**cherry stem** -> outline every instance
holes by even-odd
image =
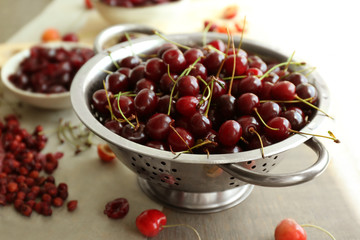
[[[102,71],[108,74],[112,74],[114,72],[107,70],[103,69]]]
[[[263,75],[259,78],[260,81],[266,77],[274,70],[279,67],[287,65],[304,65],[307,63],[303,62],[285,62],[277,64],[271,68]]]
[[[112,52],[108,51],[107,52],[111,60],[118,70],[120,67],[116,61],[115,62],[111,55],[111,53]]]
[[[284,71],[286,72],[288,69],[290,63],[293,58],[293,57],[295,53],[295,50],[289,58],[287,62],[288,64],[285,66]]]
[[[255,134],[255,136],[256,134],[260,142],[261,148],[261,154],[263,159],[265,158],[264,149],[263,142],[259,133],[252,127],[249,129],[250,132]]]
[[[307,101],[305,102],[312,101],[313,99],[313,97],[309,97],[311,98],[301,99],[304,101],[298,100],[300,99],[296,100],[262,100],[258,101],[261,103],[268,102],[272,101],[270,102],[283,103],[297,103]]]
[[[321,112],[327,116],[328,117],[332,119],[335,119],[329,115],[325,112],[319,108],[307,101],[306,101],[303,99],[297,96],[295,96],[295,98],[304,103]]]
[[[137,56],[136,55],[133,50],[132,46],[132,42],[130,37],[128,33],[126,32],[124,33],[126,40],[127,38],[127,42],[128,42],[133,56]]]
[[[232,87],[234,79],[236,66],[236,57],[235,50],[234,41],[232,37],[233,56],[234,61],[233,64],[233,68],[232,75],[230,81],[228,92],[229,95],[231,95]]]
[[[210,95],[208,99],[208,104],[206,108],[206,110],[204,114],[204,116],[206,116],[207,118],[208,114],[209,111],[212,98],[213,90],[214,86],[214,82],[215,78],[214,76],[211,76],[211,79],[210,84],[211,82],[210,91]]]
[[[254,108],[255,113],[256,113],[260,120],[264,125],[266,127],[270,129],[276,131],[280,129],[278,128],[273,128],[267,125],[259,113],[257,109],[258,108]]]
[[[244,17],[243,28],[241,34],[240,42],[239,43],[238,50],[240,50],[243,42],[244,33],[246,21],[246,16]]]
[[[327,234],[327,235],[331,237],[331,239],[336,240],[336,239],[330,232],[323,228],[319,226],[311,224],[302,224],[299,226],[304,227],[310,227],[315,228],[322,231]]]
[[[112,119],[116,119],[115,115],[113,113],[111,104],[110,99],[106,86],[105,80],[103,80],[103,85],[105,92],[107,98],[108,106],[111,116]]]
[[[190,148],[189,149],[189,150],[184,151],[180,152],[176,157],[172,158],[175,159],[181,155],[181,154],[186,153],[190,153],[188,152],[192,153],[191,149],[192,150],[208,144],[216,144],[216,143],[207,139],[205,139],[205,140]],[[209,152],[208,155],[209,157]]]
[[[154,34],[158,36],[166,41],[171,43],[179,47],[183,48],[187,50],[191,49],[190,47],[180,44],[169,39],[162,35],[157,31],[154,31]]]
[[[326,138],[332,140],[336,143],[340,143],[340,140],[337,139],[334,135],[334,134],[329,131],[329,135],[331,136],[318,135],[318,134],[307,133],[291,129],[289,129],[290,132],[298,134],[308,135],[318,137]]]
[[[136,128],[126,117],[123,113],[121,109],[120,102],[121,92],[118,93],[117,104],[118,108],[121,115],[132,128],[136,129]]]
[[[198,232],[195,228],[190,225],[186,224],[175,224],[171,225],[163,225],[162,228],[166,228],[177,227],[183,226],[188,228],[194,231],[198,239],[199,240],[201,240],[200,234]]]
[[[204,48],[206,46],[207,38],[207,34],[210,29],[210,28],[212,24],[213,23],[209,21],[209,22],[206,26],[203,32],[203,44]]]
[[[172,125],[172,123],[175,121],[172,121],[169,125],[169,126],[178,136],[185,144],[189,150],[190,152],[191,154],[192,152],[192,151],[190,147],[187,143],[182,137],[176,130]]]

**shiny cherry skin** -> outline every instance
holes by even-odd
[[[242,130],[242,136],[247,140],[248,140],[254,137],[255,133],[252,131],[255,131],[260,134],[261,128],[261,126],[257,119],[255,117],[248,115],[243,115],[237,119],[237,122],[239,122],[241,126]]]
[[[219,130],[218,133],[219,140],[222,145],[232,147],[230,146],[235,146],[240,139],[242,135],[242,129],[240,123],[234,120],[227,120],[221,125]]]
[[[95,91],[92,96],[92,103],[95,109],[100,113],[107,113],[108,111],[108,97],[111,98],[112,98],[112,94],[108,92],[108,96],[107,98],[105,89],[99,89]]]
[[[197,96],[199,93],[200,89],[198,81],[194,76],[188,75],[187,76],[183,76],[178,79],[177,87],[180,98],[182,96]]]
[[[294,109],[290,109],[281,113],[281,116],[285,118],[290,122],[292,129],[297,130],[299,130],[304,127],[306,123],[304,117],[303,119],[303,114],[298,111]]]
[[[204,54],[200,49],[196,48],[190,48],[184,52],[184,56],[188,65],[190,65],[194,63],[196,60],[199,64],[200,63],[202,62],[202,58],[204,58]]]
[[[307,239],[307,235],[303,227],[300,226],[295,220],[287,218],[283,220],[276,226],[274,235],[275,239],[276,240],[305,240]]]
[[[267,68],[267,65],[259,56],[255,55],[251,55],[253,56],[249,56],[248,59],[249,67],[254,68],[258,68],[260,71],[265,72],[266,72]]]
[[[227,94],[223,94],[225,95],[221,95],[217,100],[217,111],[220,116],[224,119],[229,119],[233,116],[235,115],[235,105],[236,99],[234,96]]]
[[[150,138],[154,140],[165,140],[167,137],[169,133],[170,129],[170,123],[172,122],[172,118],[166,114],[162,113],[157,113],[155,114],[149,118],[146,124],[145,131]]]
[[[176,109],[181,115],[189,117],[193,115],[197,110],[197,105],[198,107],[199,102],[198,98],[194,96],[184,96],[180,98],[179,98],[176,103]]]
[[[107,90],[113,93],[114,94],[116,94],[120,92],[126,91],[128,87],[128,79],[126,75],[119,72],[113,72],[115,73],[108,74],[105,81],[107,86]]]
[[[268,101],[270,102],[265,102],[261,104],[260,105],[257,109],[259,114],[264,121],[266,122],[271,119],[278,116],[281,112],[281,108],[280,108],[279,104],[276,103],[272,101]]]
[[[119,65],[122,67],[126,67],[132,69],[141,64],[142,60],[139,57],[135,56],[129,56],[124,58],[120,61]]]
[[[112,106],[112,111],[115,116],[116,117],[122,119],[123,119],[123,115],[127,118],[131,116],[133,114],[135,114],[135,109],[134,100],[132,97],[123,95],[119,97],[121,98],[119,99],[118,97],[113,99],[111,106]]]
[[[189,124],[190,126],[190,130],[194,135],[194,136],[198,138],[202,138],[208,134],[212,128],[212,124],[208,117],[205,116],[199,112],[196,112],[191,116]]]
[[[167,220],[165,214],[158,210],[154,209],[144,210],[140,215],[137,216],[136,221],[136,226],[137,228],[144,236],[149,237],[153,237],[157,235],[164,228],[162,227],[166,225]]]
[[[183,53],[178,49],[172,49],[174,48],[166,50],[163,54],[162,57],[162,58],[165,64],[169,65],[170,71],[170,72],[178,74],[182,74],[180,73],[187,67],[187,63]]]
[[[284,80],[288,81],[292,83],[296,86],[303,83],[308,83],[308,80],[306,76],[302,74],[297,72],[292,72],[294,73],[291,73],[283,78],[283,80]]]
[[[296,88],[294,84],[288,81],[279,81],[274,84],[271,90],[271,97],[272,95],[273,99],[278,100],[287,101],[295,99],[296,95],[295,90],[296,92]]]
[[[162,76],[163,74],[167,72],[167,67],[163,60],[159,58],[152,58],[148,60],[147,60],[145,64],[145,74],[147,78],[156,82],[158,82]]]
[[[227,57],[224,63],[224,71],[227,76],[232,76],[234,69],[234,62],[235,60],[235,70],[234,75],[236,76],[240,76],[245,74],[248,68],[248,62],[246,57],[240,55],[236,55],[234,60],[234,57],[233,55]]]
[[[207,54],[203,62],[204,65],[207,69],[208,74],[216,74],[218,71],[224,58],[224,55],[220,53],[216,52],[212,52],[208,54]]]
[[[237,113],[240,115],[249,115],[253,114],[254,109],[260,106],[260,104],[258,96],[252,93],[245,93],[238,97],[236,101],[236,105]]]
[[[185,151],[194,146],[195,142],[195,140],[193,136],[190,132],[185,129],[178,127],[176,127],[175,130],[171,130],[168,136],[167,141],[169,145],[169,147],[173,150],[171,151],[178,152]]]
[[[155,111],[157,106],[158,100],[158,98],[154,91],[146,88],[138,92],[134,99],[134,105],[136,112],[139,117],[144,117],[152,115]]]
[[[129,140],[140,144],[144,144],[147,142],[148,138],[144,131],[145,129],[145,124],[141,123],[139,123],[139,125],[136,129],[134,128],[130,124],[126,124],[122,129],[121,132],[121,136]]]
[[[291,124],[290,123],[286,118],[282,117],[274,117],[267,122],[267,125],[274,129],[267,128],[266,126],[265,131],[265,133],[266,137],[270,139],[271,141],[278,142],[283,140],[289,137],[291,128]]]

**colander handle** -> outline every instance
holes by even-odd
[[[109,40],[119,34],[124,33],[140,33],[148,35],[153,35],[155,31],[161,32],[156,29],[144,25],[134,24],[118,24],[120,25],[115,25],[108,28],[99,33],[95,39],[94,44],[94,49],[95,53],[98,53],[103,51],[103,47],[106,43]]]
[[[318,158],[316,162],[311,166],[304,170],[292,173],[286,174],[263,174],[251,171],[236,164],[227,164],[219,165],[220,168],[242,181],[252,184],[261,186],[274,187],[282,187],[295,185],[306,182],[311,180],[323,172],[326,168],[329,162],[329,157],[328,152],[320,141],[313,137],[304,143],[313,150],[317,154]]]

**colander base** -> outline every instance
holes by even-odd
[[[138,182],[142,190],[152,199],[168,207],[181,212],[196,213],[210,213],[217,212],[233,207],[237,205],[243,201],[249,196],[253,189],[254,185],[247,184],[234,188],[223,191],[215,192],[209,192],[201,193],[180,191],[178,190],[167,188],[152,183],[138,176]]]

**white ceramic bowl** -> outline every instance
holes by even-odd
[[[22,60],[30,56],[30,48],[25,50],[21,51],[10,58],[3,66],[1,72],[1,77],[3,85],[13,94],[20,100],[24,103],[37,107],[47,109],[62,109],[71,108],[70,94],[69,92],[46,94],[40,93],[36,93],[28,91],[23,90],[17,87],[11,82],[9,80],[9,76],[17,71],[19,65]],[[38,46],[43,46],[49,48],[57,48],[62,47],[68,50],[73,48],[82,47],[91,48],[90,46],[81,43],[69,42],[50,42],[52,43],[40,44]]]
[[[186,7],[186,5],[189,0],[183,0],[150,6],[139,7],[129,8],[124,7],[110,6],[104,3],[99,0],[95,0],[94,4],[96,9],[103,18],[109,22],[113,24],[127,23],[131,23],[144,24],[155,27],[164,26],[171,20],[176,18],[181,15]]]

